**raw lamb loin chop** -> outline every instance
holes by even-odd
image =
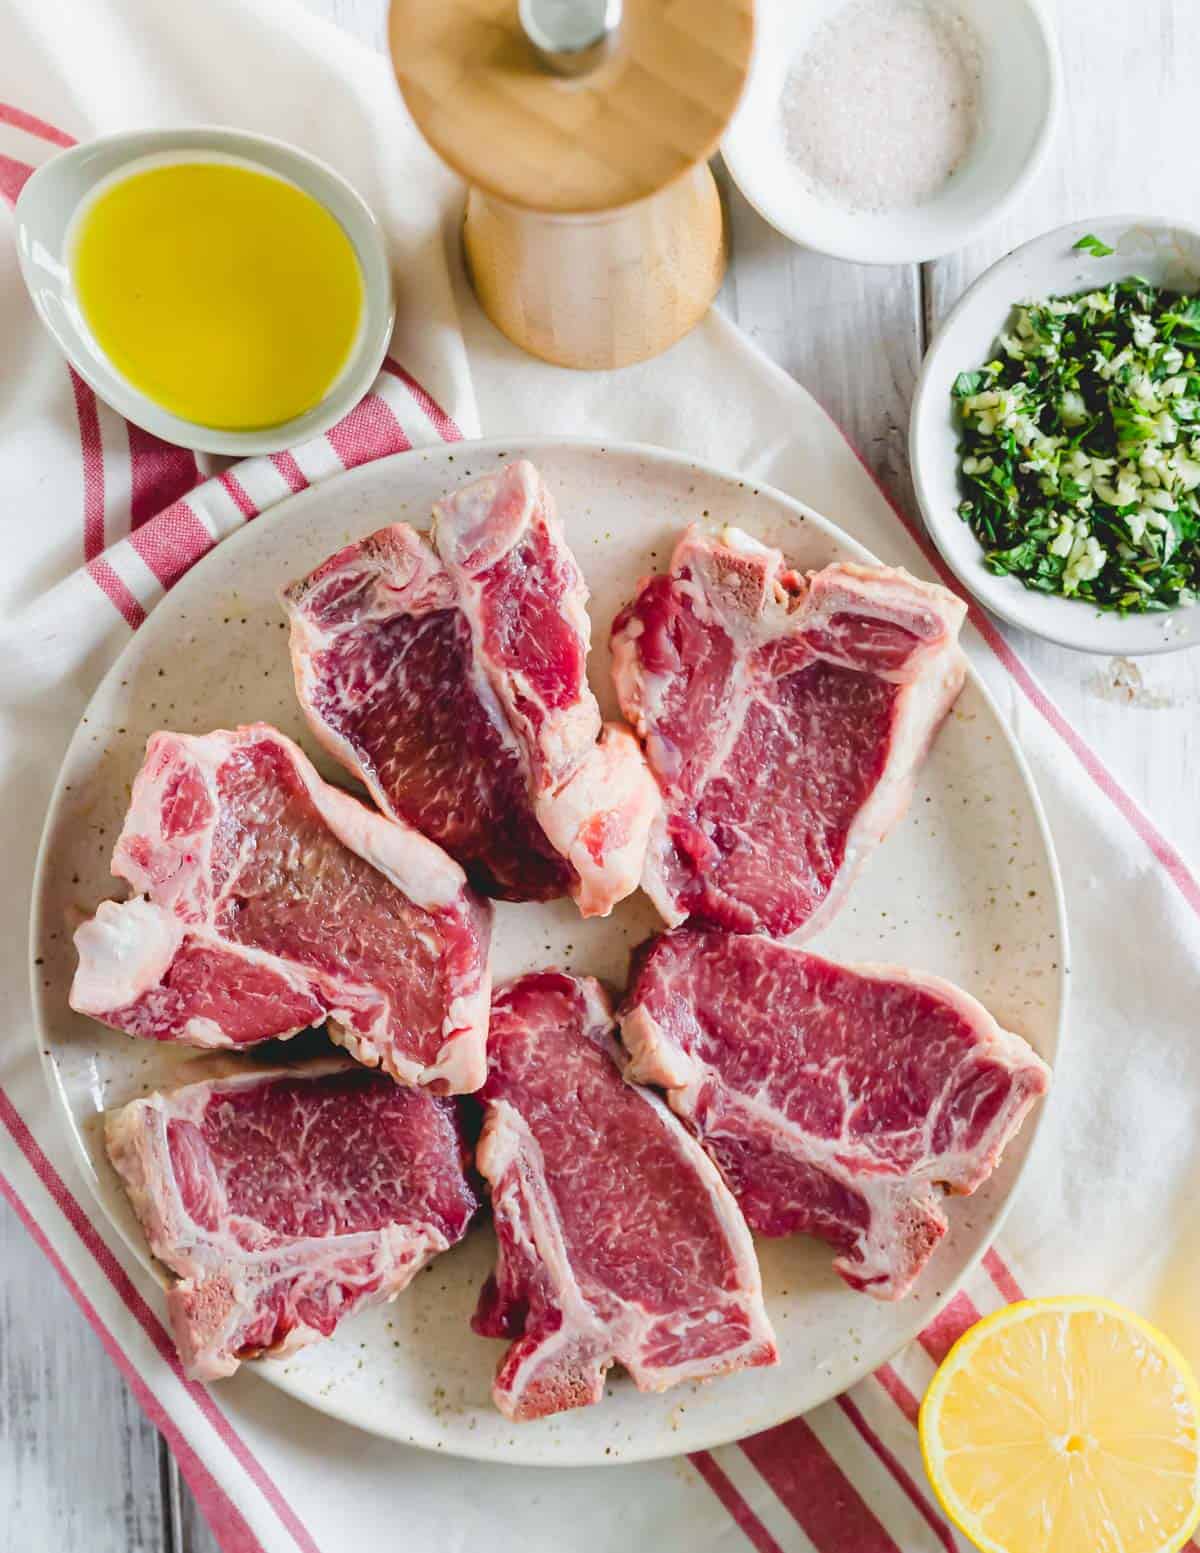
[[[490,908],[471,893],[459,866],[432,842],[406,825],[392,823],[321,779],[299,747],[265,724],[197,736],[157,733],[150,739],[111,869],[141,894],[123,903],[107,902],[74,935],[79,961],[70,996],[71,1007],[133,1035],[205,1046],[247,1046],[329,1021],[330,1035],[363,1063],[380,1065],[398,1081],[450,1092],[471,1091],[483,1083],[490,983]]]
[[[712,1163],[656,1096],[623,1080],[609,1001],[596,981],[555,972],[529,974],[499,990],[493,1002],[484,1126],[476,1156],[477,1168],[490,1183],[499,1248],[497,1270],[482,1292],[473,1327],[480,1335],[512,1339],[492,1390],[499,1410],[514,1419],[534,1418],[601,1400],[606,1369],[618,1360],[643,1390],[660,1391],[679,1382],[776,1362],[775,1340],[763,1305],[757,1258],[743,1217]]]
[[[570,893],[585,915],[603,915],[637,887],[659,794],[633,737],[617,725],[604,726],[585,673],[590,636],[586,586],[564,538],[549,491],[532,465],[523,460],[464,487],[435,505],[430,537],[400,523],[349,546],[284,591],[297,693],[315,734],[368,787],[384,812],[408,821],[448,849],[484,891],[512,900],[546,900]]]
[[[669,575],[651,575],[613,625],[613,672],[622,709],[639,734],[666,802],[651,835],[643,884],[666,923],[770,934],[814,933],[834,914],[859,867],[908,806],[916,769],[962,685],[966,663],[957,642],[965,607],[946,590],[890,569],[836,563],[806,578],[786,568],[783,555],[730,528],[720,541],[692,527],[676,547]]]
[[[677,930],[642,946],[621,1018],[623,1040],[630,1054],[629,1077],[666,1087],[670,1103],[718,1163],[753,1229],[770,1236],[809,1232],[837,1248],[836,1269],[850,1286],[886,1300],[904,1296],[947,1228],[938,1188],[968,1195],[987,1179],[1033,1103],[1048,1088],[1049,1070],[1023,1039],[1002,1029],[977,1001],[939,978],[887,966],[841,966],[762,937]]]
[[[466,1154],[453,1102],[399,1086],[384,1076],[340,1059],[272,1071],[252,1071],[137,1100],[106,1117],[106,1146],[155,1255],[177,1278],[166,1296],[171,1325],[184,1367],[192,1378],[207,1380],[231,1374],[243,1358],[282,1354],[323,1337],[355,1310],[393,1298],[436,1255],[461,1239],[478,1204],[465,1173]]]

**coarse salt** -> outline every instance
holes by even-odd
[[[814,194],[856,211],[877,212],[920,203],[936,194],[961,165],[973,142],[978,119],[980,90],[979,45],[970,23],[949,0],[853,0],[821,25],[791,67],[781,99],[782,128],[788,156]]]

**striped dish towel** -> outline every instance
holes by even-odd
[[[246,459],[206,475],[196,454],[170,445],[126,421],[100,400],[71,367],[64,363],[78,434],[77,460],[82,481],[81,562],[23,613],[16,648],[41,683],[49,672],[57,677],[79,655],[93,652],[98,639],[121,641],[114,616],[135,631],[160,598],[220,540],[285,498],[369,461],[421,446],[460,440],[463,434],[456,420],[400,362],[389,355],[368,394],[324,435],[285,451]],[[0,122],[9,110],[0,102]]]
[[[836,1402],[752,1438],[682,1460],[603,1470],[538,1470],[456,1462],[373,1439],[303,1408],[246,1372],[209,1390],[183,1379],[164,1325],[160,1294],[92,1203],[46,1092],[28,1018],[24,948],[36,834],[65,745],[99,676],[167,589],[216,542],[292,492],[374,457],[460,436],[570,433],[661,443],[773,483],[826,512],[887,560],[933,576],[937,563],[880,495],[819,406],[716,315],[661,360],[615,375],[562,373],[514,353],[477,312],[444,253],[453,194],[403,118],[384,65],[338,34],[274,0],[211,0],[203,6],[160,7],[151,0],[15,0],[0,57],[0,195],[11,203],[32,166],[76,137],[134,124],[220,120],[294,139],[340,167],[383,217],[396,259],[402,309],[388,364],[366,399],[332,432],[288,453],[219,469],[126,425],[71,376],[31,315],[6,238],[0,232],[0,328],[7,368],[0,398],[0,475],[5,563],[0,570],[0,825],[11,888],[0,903],[0,969],[12,1018],[0,1055],[0,1190],[36,1240],[172,1449],[226,1553],[337,1553],[368,1544],[440,1553],[486,1544],[495,1553],[653,1546],[697,1553],[933,1553],[965,1548],[938,1510],[921,1471],[914,1426],[920,1395],[949,1344],[980,1315],[1026,1293],[1095,1289],[1138,1306],[1200,1360],[1200,1318],[1176,1292],[1194,1286],[1200,1251],[1187,1207],[1200,1162],[1200,1044],[1195,1040],[1200,889],[1186,865],[1069,727],[992,623],[975,611],[966,643],[975,666],[1020,737],[1037,777],[1066,877],[1075,951],[1072,1028],[1028,1183],[997,1247],[921,1338]]]

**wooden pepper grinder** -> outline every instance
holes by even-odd
[[[409,111],[433,149],[470,184],[464,230],[466,261],[479,300],[491,320],[518,346],[552,363],[579,368],[615,368],[661,353],[700,320],[720,285],[726,254],[719,196],[707,163],[738,103],[750,65],[753,0],[391,0],[390,47],[396,74]]]

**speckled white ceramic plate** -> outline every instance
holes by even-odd
[[[676,534],[692,519],[734,521],[805,567],[867,554],[824,519],[781,495],[655,449],[552,442],[470,444],[401,454],[294,497],[223,542],[153,612],[98,690],[68,751],[43,842],[33,926],[35,1004],[51,1082],[99,1202],[149,1266],[144,1243],[101,1148],[100,1112],[150,1089],[204,1075],[216,1059],[120,1036],[68,1010],[72,927],[114,888],[107,866],[147,736],[160,727],[197,732],[263,717],[300,740],[332,778],[340,775],[312,746],[295,703],[277,588],[347,542],[398,518],[423,526],[436,496],[520,452],[534,459],[549,481],[592,592],[592,681],[607,714],[615,711],[605,647],[611,618],[643,573],[667,562]],[[445,1452],[514,1462],[584,1464],[672,1455],[715,1445],[776,1423],[825,1401],[889,1357],[929,1321],[994,1236],[1038,1130],[1035,1112],[992,1179],[975,1197],[949,1203],[951,1229],[910,1300],[890,1306],[848,1291],[831,1270],[831,1252],[811,1241],[759,1242],[765,1286],[782,1353],[779,1367],[647,1397],[614,1373],[603,1405],[535,1423],[511,1425],[489,1403],[490,1379],[503,1346],[472,1335],[468,1319],[495,1252],[492,1230],[481,1221],[463,1244],[434,1263],[396,1302],[346,1322],[333,1340],[253,1368],[294,1397],[381,1435]],[[836,958],[901,961],[949,977],[975,994],[1053,1063],[1064,1004],[1064,922],[1053,854],[1026,768],[980,685],[971,679],[924,769],[910,814],[873,859],[844,910],[816,946]],[[604,921],[583,922],[569,903],[497,907],[496,976],[557,963],[622,984],[628,950],[656,926],[653,910],[638,896]]]

